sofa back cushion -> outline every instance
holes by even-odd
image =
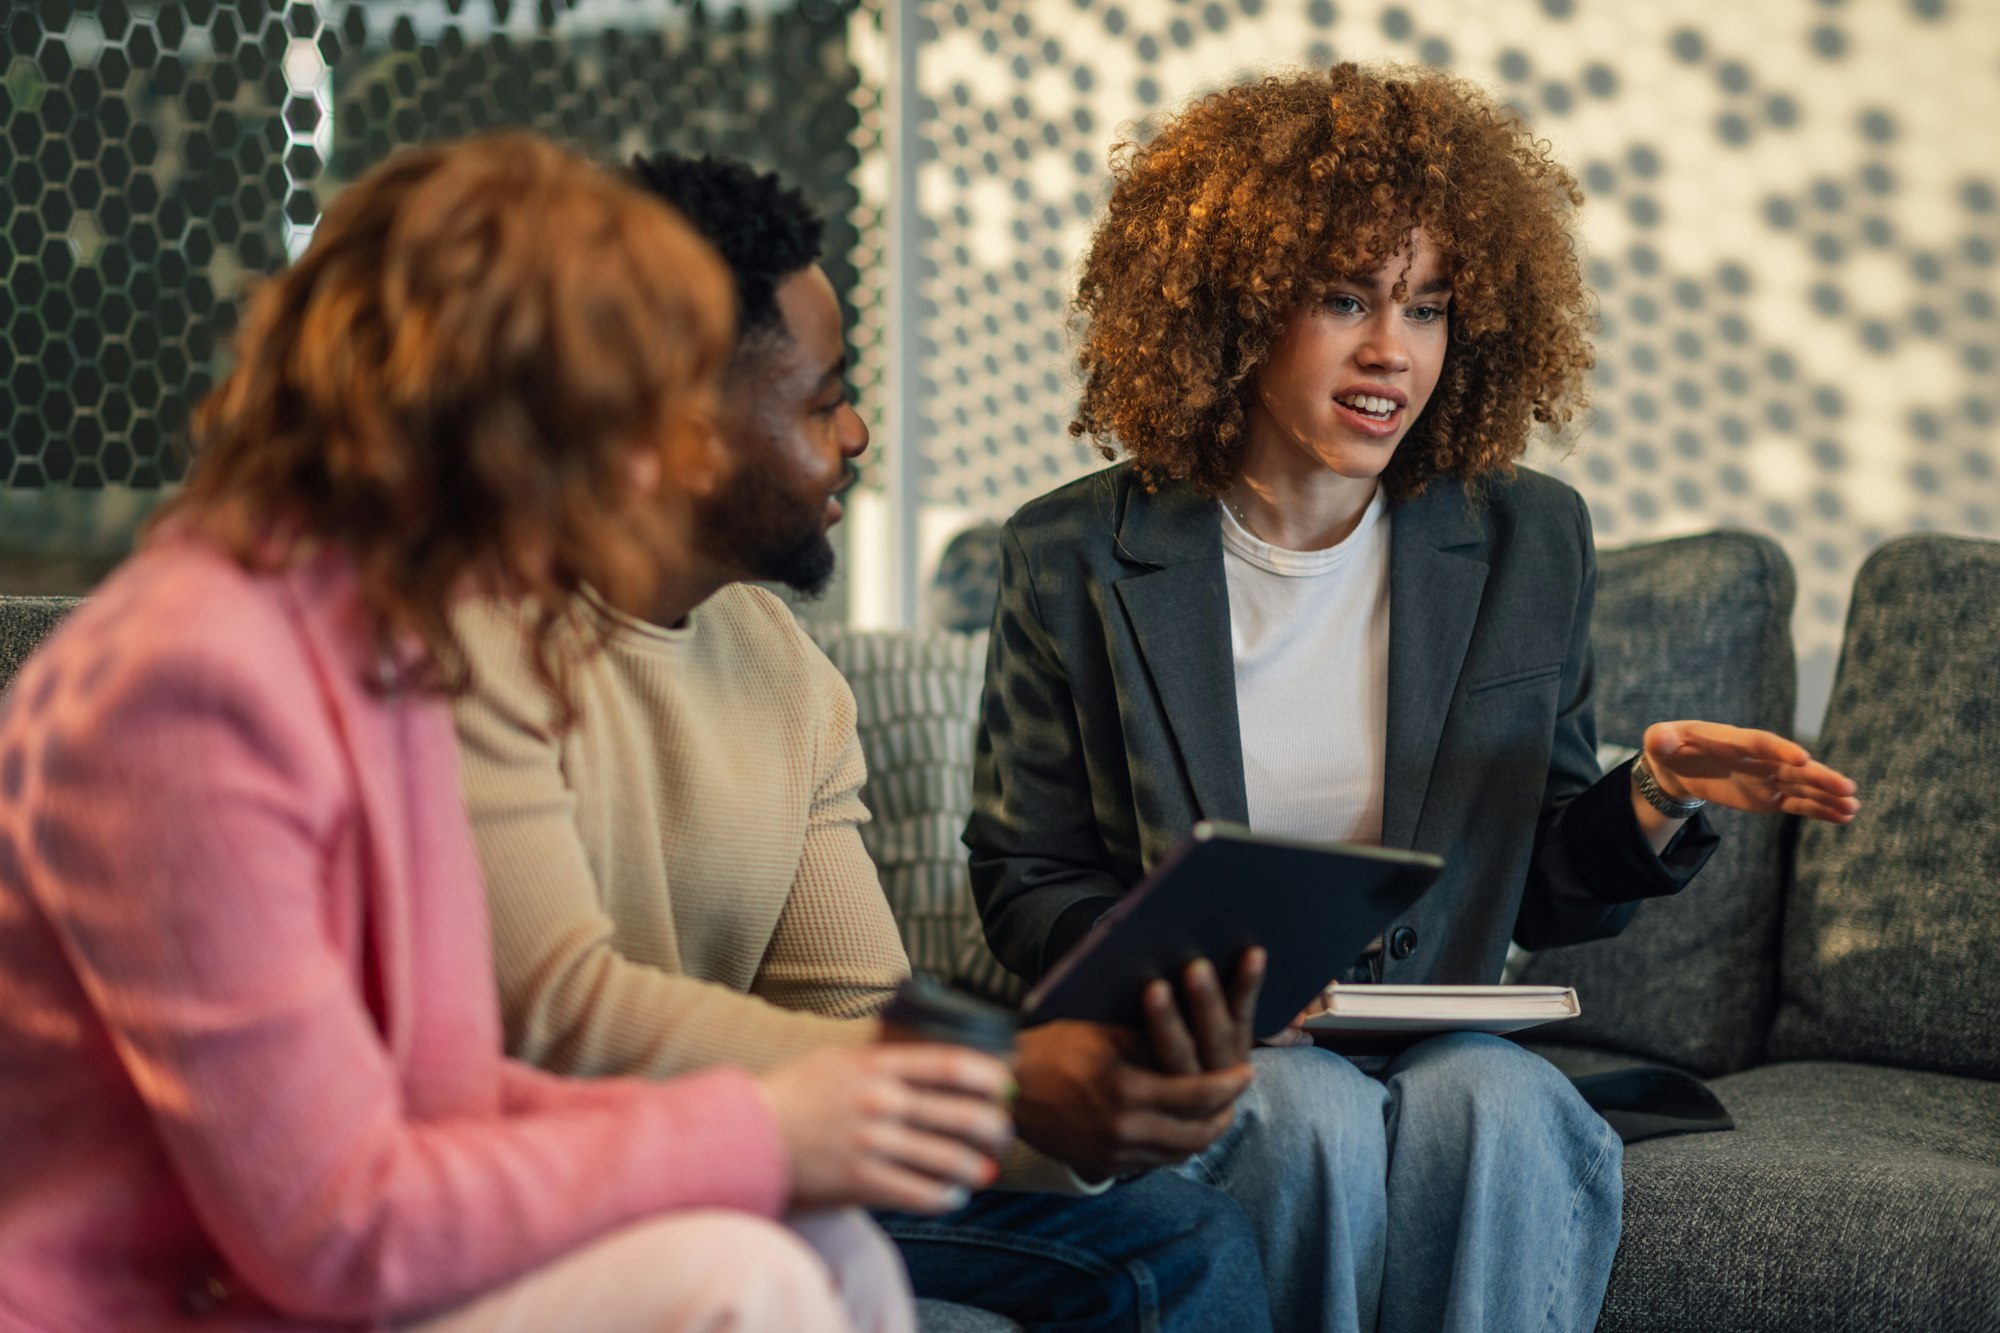
[[[1803,829],[1785,919],[1782,998],[1769,1049],[1775,1059],[1847,1059],[2000,1079],[2000,805],[1993,792],[2000,767],[2000,543],[1921,534],[1879,548],[1859,572],[1819,755],[1859,783],[1863,812],[1845,829],[1815,824]]]
[[[64,617],[80,603],[79,599],[67,597],[0,596],[0,692],[4,692],[19,668]]]
[[[1583,1014],[1549,1036],[1628,1052],[1715,1076],[1756,1062],[1774,1008],[1785,820],[1718,809],[1709,814],[1723,841],[1697,878],[1676,897],[1645,902],[1626,931],[1613,939],[1540,951],[1519,980],[1577,987]],[[1781,549],[1767,539],[1742,533],[1721,532],[1600,552],[1593,638],[1597,656],[1596,715],[1600,742],[1636,750],[1647,725],[1661,720],[1700,719],[1787,732],[1793,724],[1796,677],[1789,625],[1796,590],[1792,569]]]
[[[857,703],[857,725],[869,771],[861,797],[873,817],[860,834],[876,866],[914,969],[1008,1004],[1018,1000],[1022,984],[996,960],[986,943],[970,887],[966,852],[960,839],[970,808],[973,755],[988,635],[930,631],[853,631],[830,626],[810,626],[808,630],[849,682]]]

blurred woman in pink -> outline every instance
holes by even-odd
[[[726,479],[727,458],[704,425],[730,334],[730,281],[701,240],[663,207],[547,143],[515,135],[400,155],[338,198],[305,256],[250,304],[234,371],[197,414],[198,465],[142,549],[31,661],[0,705],[0,1330],[391,1328],[620,1330],[910,1328],[909,1296],[893,1253],[851,1204],[941,1209],[987,1179],[1006,1132],[1003,1065],[966,1051],[922,1046],[827,1052],[757,1078],[727,1068],[670,1082],[556,1080],[502,1059],[482,890],[460,798],[447,696],[465,681],[448,609],[474,590],[563,607],[584,584],[633,615],[674,586],[687,505]],[[544,680],[561,698],[566,634],[550,614],[540,623]]]

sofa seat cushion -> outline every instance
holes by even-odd
[[[1783,1333],[1987,1333],[2000,1327],[2000,1085],[1982,1079],[1833,1062],[1771,1065],[1716,1080],[1712,1085],[1736,1119],[1737,1131],[1651,1140],[1628,1148],[1625,1169],[1625,1230],[1600,1326],[1602,1333],[1679,1333],[1690,1329]]]

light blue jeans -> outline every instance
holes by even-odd
[[[1418,1042],[1372,1076],[1341,1056],[1309,1047],[1256,1050],[1254,1084],[1239,1102],[1235,1124],[1215,1145],[1177,1170],[1229,1192],[1249,1216],[1264,1261],[1275,1328],[1333,1333],[1467,1333],[1498,1329],[1588,1333],[1596,1323],[1620,1234],[1623,1145],[1550,1063],[1504,1040],[1478,1034],[1451,1034]]]

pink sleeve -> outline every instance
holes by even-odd
[[[769,1112],[748,1076],[728,1069],[657,1085],[624,1080],[569,1089],[493,1058],[485,1115],[412,1114],[383,1038],[357,993],[356,967],[335,941],[328,861],[351,806],[321,701],[303,682],[310,668],[281,630],[249,624],[249,642],[141,656],[93,688],[56,690],[32,804],[37,895],[208,1235],[240,1278],[284,1313],[329,1321],[391,1318],[449,1305],[544,1263],[602,1231],[663,1210],[712,1205],[775,1215],[788,1190],[785,1152]],[[490,976],[430,980],[490,992]]]
[[[637,1089],[658,1089],[663,1084],[643,1078],[580,1078],[555,1075],[512,1058],[502,1062],[502,1106],[509,1116],[524,1116],[587,1112],[621,1104]],[[713,1075],[729,1075],[728,1081],[746,1083],[759,1109],[763,1105],[752,1080],[740,1070],[730,1066],[717,1066],[698,1074],[676,1077],[669,1086],[679,1087]],[[785,1152],[781,1140],[777,1151]]]

